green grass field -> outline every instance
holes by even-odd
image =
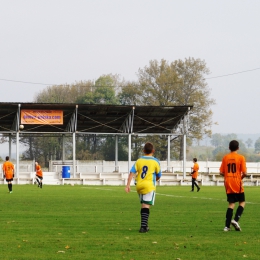
[[[33,185],[13,185],[13,194],[7,193],[7,185],[0,185],[1,203],[1,216],[0,237],[1,243],[0,260],[56,259],[126,259],[130,260],[147,259],[179,259],[183,260],[196,259],[260,259],[260,227],[258,219],[260,215],[260,187],[246,187],[245,191],[247,204],[240,222],[242,232],[233,231],[229,232],[223,232],[227,204],[224,187],[202,187],[200,192],[190,192],[190,187],[176,186],[166,187],[158,186],[155,204],[151,209],[149,222],[150,232],[142,234],[138,232],[140,225],[140,206],[134,186],[130,194],[124,193],[124,187],[112,186],[44,186],[42,190]]]

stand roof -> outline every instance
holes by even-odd
[[[174,133],[174,129],[178,126],[180,122],[192,107],[193,106],[135,106],[113,105],[89,104],[70,104],[36,103],[0,103],[0,133],[7,133],[19,131],[20,120],[20,111],[24,109],[29,110],[63,110],[63,125],[52,125],[48,124],[42,125],[37,124],[33,125],[29,124],[24,126],[24,129],[19,132],[24,133],[69,133],[74,132],[81,133],[114,134],[126,133],[155,134],[169,134]]]

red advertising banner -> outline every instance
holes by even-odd
[[[63,124],[63,111],[59,110],[23,110],[22,108],[21,113],[21,124],[38,124],[47,125],[45,124],[59,125]]]

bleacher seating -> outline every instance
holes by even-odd
[[[51,167],[52,171],[43,171],[43,183],[46,185],[62,185],[66,184],[79,185],[126,185],[128,176],[127,168],[128,164],[127,162],[120,162],[120,166],[116,167],[111,161],[106,166],[104,161],[102,166],[100,161],[96,166],[93,161],[89,164],[83,163],[80,164],[77,160],[76,174],[73,174],[73,166],[70,167],[70,178],[62,178],[62,163],[55,162],[54,166]],[[187,162],[186,169],[186,175],[183,176],[181,163],[177,161],[175,166],[169,166],[164,162],[161,163],[162,169],[162,177],[156,184],[162,186],[166,185],[170,186],[179,185],[191,185],[190,167],[193,165],[192,162]],[[224,181],[222,176],[219,173],[219,168],[220,162],[208,163],[210,162],[200,162],[200,169],[198,179],[199,185],[212,186],[216,185],[218,186],[222,186]],[[23,164],[23,166],[19,173],[19,177],[15,176],[13,184],[33,184],[35,181],[35,173],[32,169],[31,164]],[[249,163],[247,176],[243,181],[245,186],[259,186],[260,180],[260,167],[258,163]],[[7,184],[1,175],[0,184]],[[134,181],[132,183],[134,186]]]

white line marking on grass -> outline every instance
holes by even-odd
[[[84,188],[89,188],[93,189],[102,190],[114,191],[116,190],[110,189],[100,188],[96,188],[92,187],[94,188],[90,187],[81,187]]]
[[[174,195],[165,194],[159,193],[157,193],[155,194],[165,196],[170,197],[183,198],[187,198],[200,199],[211,200],[226,201],[223,199],[216,199],[204,197],[190,197],[186,196]]]
[[[226,201],[226,199],[217,199],[206,197],[191,197],[185,196],[173,195],[158,193],[155,194],[165,196],[171,197],[182,198],[189,198],[207,200],[213,200],[222,201]],[[249,202],[247,201],[246,200],[246,204],[255,204],[253,205],[258,204],[256,205],[260,204],[260,203]]]
[[[191,198],[195,199],[210,200],[222,201],[226,201],[226,199],[216,199],[208,197],[192,197],[176,195],[166,194],[158,193],[156,192],[157,195],[165,196],[169,197],[180,198]],[[118,191],[120,190],[117,190],[105,188],[101,188],[87,187],[81,187],[84,188],[88,188],[100,190],[109,191]],[[246,205],[247,204],[259,205],[260,203],[257,203],[246,201]],[[129,192],[135,192],[135,193],[137,192],[132,190]],[[121,189],[120,191],[121,192]]]

